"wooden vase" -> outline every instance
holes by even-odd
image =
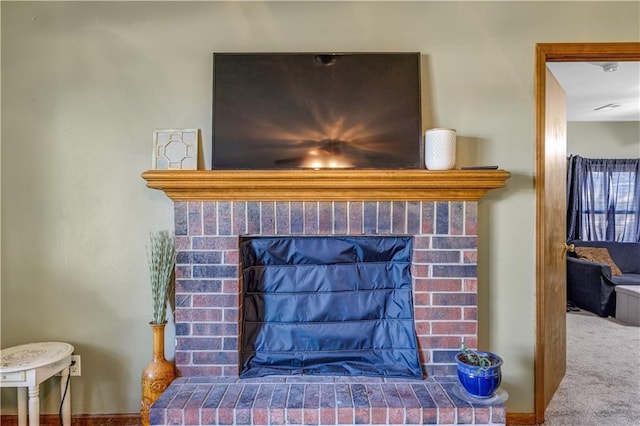
[[[165,323],[159,324],[150,323],[153,334],[153,348],[152,359],[143,370],[141,381],[142,390],[141,405],[141,422],[143,426],[149,426],[149,410],[152,404],[159,398],[162,393],[175,378],[175,369],[173,364],[165,359],[164,352],[164,335]]]

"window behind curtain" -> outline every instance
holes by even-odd
[[[567,220],[568,239],[577,239],[593,241],[606,241],[635,242],[640,241],[640,159],[593,159],[576,156],[570,156],[568,167],[567,204],[568,209]]]

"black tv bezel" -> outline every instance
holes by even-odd
[[[422,115],[422,74],[421,53],[414,51],[386,51],[382,52],[374,51],[355,52],[311,51],[300,51],[298,52],[214,52],[212,56],[212,108],[211,115],[212,119],[211,128],[211,168],[214,170],[306,170],[311,168],[299,167],[281,167],[265,168],[239,167],[220,167],[216,168],[214,164],[216,152],[215,137],[215,132],[216,82],[216,56],[235,56],[266,55],[273,56],[312,55],[321,56],[330,55],[335,56],[358,55],[411,55],[416,57],[417,71],[416,69],[418,96],[418,110],[419,132],[417,140],[418,148],[418,160],[416,166],[408,165],[405,167],[360,167],[340,168],[343,170],[347,169],[356,170],[391,170],[395,169],[404,170],[415,170],[425,168],[424,153],[424,133]]]

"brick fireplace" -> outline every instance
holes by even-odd
[[[476,347],[477,331],[476,284],[477,226],[477,202],[247,202],[179,202],[175,204],[175,228],[178,253],[176,272],[176,365],[179,376],[238,376],[239,284],[239,235],[371,235],[398,234],[414,236],[414,249],[412,271],[414,286],[414,313],[422,364],[427,375],[450,375],[455,373],[453,355],[459,348],[463,339],[471,346]]]
[[[253,172],[220,172],[188,172],[150,171],[143,174],[150,187],[162,189],[174,200],[175,230],[177,248],[175,317],[176,327],[176,368],[179,376],[151,409],[152,424],[402,424],[415,423],[438,424],[503,424],[505,415],[503,404],[470,403],[459,396],[453,357],[464,339],[471,348],[477,345],[477,200],[489,189],[501,187],[509,174],[503,171],[435,172],[413,171],[371,174],[363,171],[285,172],[264,172],[263,180]],[[239,379],[238,333],[240,317],[239,240],[242,235],[322,236],[345,235],[392,235],[413,236],[412,274],[415,326],[425,379],[415,381],[403,379],[293,376]],[[282,179],[282,173],[295,175],[295,180]]]

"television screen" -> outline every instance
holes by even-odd
[[[214,57],[213,78],[213,136],[212,165],[214,169],[364,168],[422,168],[422,139],[419,53],[215,53]]]

